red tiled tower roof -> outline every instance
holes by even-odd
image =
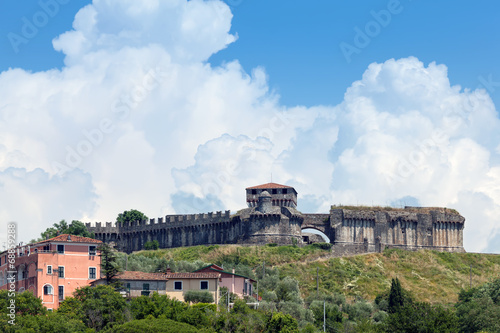
[[[264,184],[251,187],[246,188],[246,190],[253,189],[269,189],[288,188],[292,188],[294,187],[279,184],[275,183],[266,183],[268,184]]]

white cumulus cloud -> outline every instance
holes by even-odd
[[[305,212],[328,212],[330,204],[386,204],[407,200],[429,206],[446,206],[458,209],[467,219],[465,246],[470,251],[500,251],[495,242],[499,229],[496,218],[500,210],[499,119],[494,105],[484,90],[469,90],[450,85],[446,66],[433,63],[425,65],[414,57],[371,64],[361,78],[346,89],[344,101],[337,106],[285,107],[269,89],[265,69],[256,68],[248,74],[236,60],[214,68],[206,61],[211,56],[237,40],[230,32],[232,13],[222,1],[151,0],[145,1],[95,0],[76,15],[72,29],[53,40],[54,47],[66,55],[63,69],[31,73],[17,68],[0,73],[0,197],[3,201],[2,222],[17,221],[21,227],[20,239],[27,241],[58,220],[111,221],[123,210],[136,208],[153,217],[176,212],[183,213],[230,209],[234,211],[245,206],[244,188],[271,180],[296,187],[299,193],[299,209]]]

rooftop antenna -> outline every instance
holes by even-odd
[[[271,173],[271,184],[272,182],[272,171]]]

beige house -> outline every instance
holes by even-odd
[[[168,279],[166,286],[166,294],[173,298],[183,301],[185,292],[191,290],[196,290],[207,291],[212,294],[216,305],[218,304],[220,291],[221,274],[217,272],[205,272],[183,273],[173,273],[168,270],[165,275]]]
[[[173,273],[167,270],[167,273],[148,273],[136,271],[125,271],[120,273],[117,277],[123,284],[124,291],[122,292],[124,297],[128,297],[149,296],[151,293],[156,292],[160,295],[168,295],[170,298],[184,301],[184,295],[186,291],[195,290],[200,291],[207,291],[212,294],[216,304],[218,304],[219,298],[221,274],[216,272],[186,273]],[[91,285],[100,285],[106,283],[106,279],[102,278],[91,283]]]

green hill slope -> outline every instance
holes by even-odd
[[[371,301],[379,294],[390,287],[391,278],[398,277],[403,287],[411,292],[418,301],[447,304],[456,302],[459,289],[469,287],[470,267],[472,267],[472,285],[476,286],[492,279],[500,277],[500,255],[463,253],[444,253],[433,251],[421,251],[415,252],[399,250],[387,250],[383,253],[370,254],[339,258],[332,258],[329,251],[310,245],[302,248],[290,246],[244,246],[229,245],[225,246],[201,246],[138,252],[133,255],[141,255],[152,258],[162,258],[176,260],[200,261],[222,265],[226,268],[244,265],[261,270],[263,262],[268,266],[279,267],[280,275],[293,277],[299,281],[303,298],[316,293],[316,274],[319,270],[319,292],[342,292],[348,300],[358,296]]]

